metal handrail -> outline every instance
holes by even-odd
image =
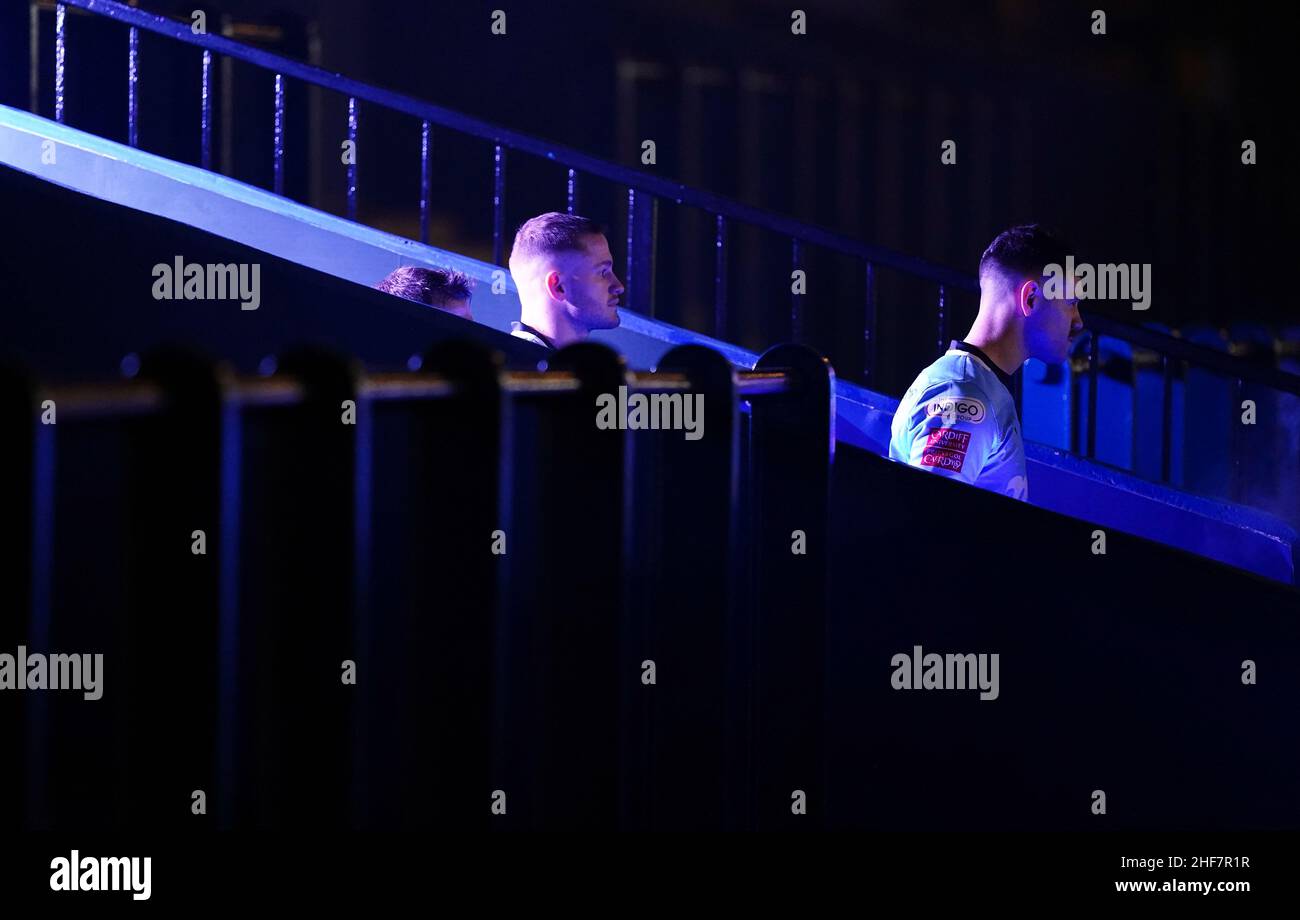
[[[61,418],[77,420],[155,415],[168,410],[168,394],[161,384],[151,379],[129,378],[90,384],[56,384],[39,390],[39,401],[52,400]],[[454,398],[466,392],[460,382],[433,372],[378,372],[359,376],[354,392],[361,398],[379,402],[405,402]],[[259,376],[228,373],[222,376],[221,398],[224,403],[244,409],[300,406],[309,399],[309,387],[294,373]],[[503,370],[497,375],[501,391],[508,396],[536,398],[582,393],[582,378],[568,370]],[[799,384],[795,371],[782,368],[756,370],[733,369],[732,377],[738,399],[747,400],[795,392]],[[663,394],[695,392],[695,385],[688,374],[674,371],[627,371],[622,381],[630,393]],[[37,416],[43,411],[38,401],[32,408]]]
[[[62,0],[58,5],[77,7],[138,29],[143,29],[333,91],[487,140],[503,147],[558,162],[584,174],[595,176],[662,198],[693,206],[734,221],[754,224],[777,233],[961,289],[978,291],[976,280],[959,271],[864,242],[823,228],[632,168],[607,161],[572,148],[530,136],[448,108],[374,86],[217,35],[195,34],[187,24],[120,4],[114,0]]]
[[[804,267],[804,246],[813,245],[863,261],[865,268],[862,384],[871,385],[877,372],[876,266],[884,266],[938,286],[940,341],[948,334],[944,300],[948,290],[978,291],[977,280],[962,272],[676,182],[543,140],[440,106],[380,88],[217,35],[194,33],[188,24],[105,0],[60,0],[56,3],[55,120],[64,121],[66,51],[66,10],[69,6],[128,26],[128,142],[138,146],[139,29],[143,29],[202,49],[200,164],[211,169],[211,71],[214,52],[274,73],[273,191],[283,195],[285,143],[285,76],[348,96],[348,138],[357,142],[359,100],[420,119],[420,242],[429,242],[431,124],[492,142],[493,262],[502,266],[507,243],[504,221],[507,153],[513,149],[567,166],[565,193],[569,212],[577,210],[581,178],[590,175],[627,188],[627,239],[626,270],[629,308],[651,312],[659,199],[665,199],[702,210],[713,217],[715,258],[713,335],[728,340],[727,265],[731,223],[747,224],[789,239],[792,271]],[[804,327],[805,295],[792,291],[790,310],[791,339],[800,341]],[[357,219],[357,169],[351,163],[346,176],[347,216]]]
[[[1131,326],[1106,317],[1097,316],[1087,319],[1087,328],[1095,336],[1103,336],[1125,340],[1134,346],[1157,352],[1168,359],[1186,361],[1208,371],[1259,384],[1295,395],[1300,395],[1300,376],[1249,361],[1209,347],[1195,344],[1183,339],[1138,326]]]

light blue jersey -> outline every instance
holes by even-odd
[[[978,348],[954,341],[948,352],[922,371],[902,398],[892,422],[889,458],[1026,501],[1028,490],[1022,435],[1013,397],[1007,385],[1009,379]]]

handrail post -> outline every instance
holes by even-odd
[[[720,214],[716,216],[715,231],[715,266],[714,289],[714,331],[717,338],[725,340],[727,331],[727,223],[725,217]]]
[[[877,336],[876,285],[874,263],[868,261],[866,265],[865,282],[865,310],[863,332],[863,344],[864,348],[862,378],[865,386],[879,385],[876,379],[878,375],[876,342]]]
[[[276,195],[283,195],[284,116],[284,102],[283,75],[276,72],[274,80],[274,124],[273,147],[273,190]]]
[[[201,73],[200,153],[201,167],[206,170],[210,170],[212,157],[211,140],[211,119],[212,115],[211,84],[212,58],[210,50],[204,49],[202,56]]]
[[[566,205],[568,213],[572,214],[577,212],[579,207],[579,182],[577,170],[570,168],[567,171]]]
[[[802,242],[797,236],[791,239],[792,274],[791,295],[791,341],[798,343],[803,340],[803,328],[804,290],[806,290],[806,276],[803,257]],[[796,271],[804,276],[796,280],[793,276]]]
[[[506,152],[502,144],[498,143],[494,146],[493,197],[493,263],[499,266],[504,264],[504,215]]]
[[[358,124],[359,120],[358,103],[356,97],[349,97],[348,104],[348,136],[351,155],[348,163],[347,174],[347,215],[349,220],[356,221],[357,212],[358,152]]]
[[[1242,473],[1242,442],[1243,444],[1241,417],[1244,392],[1244,380],[1237,376],[1231,384],[1232,402],[1228,415],[1229,423],[1231,427],[1229,443],[1230,455],[1230,494],[1233,502],[1242,503],[1245,490],[1245,482]]]
[[[55,109],[55,122],[64,123],[66,47],[66,5],[57,2],[55,9],[55,97],[54,101]]]
[[[1168,354],[1162,353],[1161,357],[1162,369],[1162,397],[1161,482],[1167,484],[1171,483],[1172,469],[1172,429],[1173,413],[1172,408],[1173,386],[1173,364]]]
[[[139,35],[137,27],[129,28],[128,38],[128,145],[132,147],[138,147],[138,67],[139,63],[138,56]]]
[[[628,202],[626,269],[626,306],[641,314],[654,317],[654,293],[656,260],[657,212],[658,202],[651,195],[628,188]]]
[[[945,285],[940,284],[938,288],[938,314],[937,318],[938,338],[938,354],[942,354],[946,351],[950,341],[949,328],[949,321],[947,309]]]
[[[29,68],[28,75],[29,111],[36,115],[39,111],[40,71],[40,32],[39,28],[40,12],[39,6],[35,3],[31,3],[29,7]]]
[[[420,210],[420,242],[427,244],[429,240],[429,227],[431,183],[431,163],[430,158],[431,148],[431,128],[430,123],[427,119],[422,121],[421,132],[421,166],[420,181],[421,185]]]
[[[1088,354],[1088,410],[1086,428],[1086,458],[1095,460],[1096,436],[1098,379],[1100,357],[1099,352],[1099,335],[1094,332],[1090,338]]]

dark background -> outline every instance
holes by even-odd
[[[656,140],[658,163],[645,169],[973,274],[984,245],[1009,224],[1036,219],[1062,229],[1081,261],[1153,264],[1152,309],[1134,314],[1126,304],[1092,304],[1094,310],[1175,327],[1257,321],[1277,327],[1297,321],[1300,311],[1276,281],[1292,260],[1298,180],[1287,159],[1297,140],[1290,86],[1297,12],[1293,5],[1130,2],[1106,5],[1107,35],[1091,34],[1093,2],[862,2],[831,0],[803,3],[809,34],[790,34],[791,5],[758,0],[456,2],[332,0],[215,0],[202,5],[214,33],[227,15],[233,37],[638,168],[641,140]],[[406,235],[418,236],[419,123],[361,107],[360,220]],[[491,257],[491,145],[435,131],[433,244],[485,258]],[[732,236],[730,339],[757,349],[789,336],[789,242],[770,234],[740,230]],[[290,85],[286,191],[297,199],[342,214],[345,171],[336,154],[346,133],[346,99]],[[141,41],[142,147],[197,162],[198,52],[146,34]],[[660,215],[655,315],[703,331],[712,329],[713,266],[709,216],[663,201]],[[69,27],[68,122],[125,138],[125,27],[95,22],[118,42],[80,40],[90,26],[74,10]],[[854,260],[810,251],[806,338],[850,378],[861,369],[862,265]],[[883,370],[875,385],[899,393],[934,343],[936,288],[882,271],[879,292]],[[243,180],[270,186],[270,76],[235,63],[236,134],[217,166]],[[508,167],[507,232],[532,213],[565,206],[563,170],[516,154]],[[27,107],[28,2],[3,0],[0,101]],[[611,224],[615,258],[623,258],[623,190],[588,181],[579,208]],[[53,11],[43,3],[40,111],[51,113]],[[952,335],[962,335],[977,306],[974,295],[949,293]],[[139,7],[188,17],[198,3],[142,0]],[[1241,141],[1258,144],[1258,165],[1241,165]],[[940,165],[940,144],[957,141],[957,165]],[[507,12],[507,35],[491,35],[492,9]]]

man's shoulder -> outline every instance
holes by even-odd
[[[921,371],[909,388],[900,408],[917,406],[937,398],[952,398],[965,397],[977,401],[986,412],[990,406],[990,390],[972,367],[970,362],[964,362],[945,354]]]
[[[923,371],[921,376],[926,377],[937,384],[949,383],[955,386],[975,389],[988,395],[983,365],[972,356],[964,352],[948,351],[934,361]]]
[[[513,323],[512,328],[509,334],[513,337],[519,338],[545,348],[549,348],[549,345],[534,333],[525,328],[521,328],[521,324],[517,323]]]

